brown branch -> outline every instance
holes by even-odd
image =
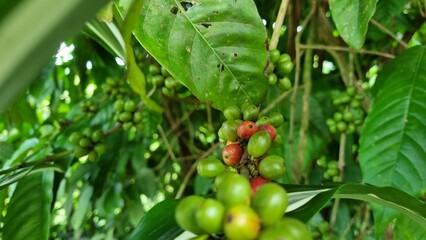
[[[371,19],[371,23],[377,27],[382,31],[387,34],[395,40],[402,46],[405,48],[407,48],[409,47],[407,43],[397,37],[396,35],[383,25],[374,19]]]
[[[316,44],[309,45],[305,44],[300,44],[300,48],[303,49],[309,49],[328,50],[339,51],[350,52],[352,51],[361,54],[375,55],[393,59],[395,56],[391,54],[387,53],[362,49],[360,50],[355,50],[347,47],[337,46],[326,45]]]

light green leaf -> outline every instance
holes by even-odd
[[[334,23],[335,23],[338,31],[345,42],[352,47],[356,49],[361,49],[363,45],[365,40],[365,36],[368,28],[368,24],[375,11],[376,7],[377,0],[329,0],[330,9]]]
[[[258,14],[255,4],[252,0],[225,0],[221,1],[211,0],[205,0],[182,2],[175,0],[146,0],[137,27],[134,31],[135,36],[142,44],[146,50],[178,80],[193,92],[196,97],[203,101],[210,101],[215,108],[222,109],[231,102],[238,104],[247,99],[256,104],[262,102],[268,88],[268,83],[264,70],[267,64],[268,54],[265,42],[267,38],[266,31]]]
[[[74,230],[75,230],[79,231],[82,224],[85,219],[86,214],[89,209],[91,201],[90,202],[93,192],[93,188],[91,185],[87,184],[81,189],[81,192],[79,198],[77,207],[71,219],[71,224]]]
[[[426,128],[426,103],[425,99],[426,89],[426,47],[417,47],[408,50],[386,65],[377,80],[382,86],[379,91],[375,101],[367,117],[360,143],[359,159],[363,175],[363,180],[368,183],[380,186],[393,186],[417,196],[426,188],[426,176],[423,171],[426,167],[426,132],[421,130]],[[376,223],[381,225],[375,227],[382,230],[396,215],[391,213],[386,214],[375,208]]]
[[[41,69],[50,59],[58,47],[60,42],[76,33],[86,20],[95,15],[95,12],[103,5],[109,1],[105,0],[96,1],[76,0],[65,0],[61,1],[51,0],[42,0],[38,1],[22,0],[17,5],[9,5],[10,9],[3,9],[7,14],[1,18],[0,27],[0,54],[0,110],[5,109],[12,101],[18,93],[23,91],[30,81],[34,79]]]
[[[18,184],[7,207],[7,213],[5,217],[4,222],[2,238],[10,240],[32,239],[47,240],[49,236],[50,222],[51,215],[50,210],[52,198],[53,176],[53,171],[44,171],[39,173],[28,176],[21,180]]]

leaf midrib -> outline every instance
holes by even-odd
[[[248,96],[250,96],[244,87],[244,85],[239,81],[238,80],[234,74],[228,66],[219,55],[215,50],[210,44],[204,36],[199,30],[193,23],[185,12],[187,12],[185,10],[177,0],[174,0],[175,4],[178,8],[179,10],[191,25],[195,31],[203,40],[209,47],[220,61],[231,74],[231,75],[235,80],[238,84],[240,88],[243,92],[247,98],[251,103],[253,103],[250,97]]]

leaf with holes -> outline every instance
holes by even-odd
[[[192,91],[194,95],[202,101],[211,102],[215,108],[222,109],[231,102],[238,105],[247,99],[256,104],[261,103],[268,89],[268,81],[264,73],[268,60],[269,55],[265,44],[267,37],[265,28],[259,16],[253,0],[225,0],[221,1],[211,0],[186,1],[168,0],[146,0],[136,28],[134,34],[148,52],[155,58],[178,80]]]
[[[377,82],[384,82],[367,117],[360,143],[359,159],[365,182],[380,186],[393,186],[418,196],[422,190],[426,188],[426,176],[424,172],[426,168],[426,124],[426,68],[426,47],[416,47],[408,50],[386,65]],[[376,219],[378,224],[387,224],[395,215],[375,211],[375,216],[381,215],[381,219]]]
[[[330,0],[330,9],[332,17],[341,36],[347,44],[356,49],[361,49],[363,45],[365,40],[365,36],[368,28],[368,24],[375,11],[376,7],[377,0]]]

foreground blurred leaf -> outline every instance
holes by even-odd
[[[52,198],[53,176],[53,171],[44,171],[26,177],[19,182],[13,194],[7,209],[7,213],[5,217],[4,222],[2,238],[10,240],[32,239],[47,240],[49,235],[50,223],[50,210]]]
[[[369,21],[375,12],[377,0],[330,0],[330,8],[333,20],[341,36],[345,41],[350,46],[356,49],[361,49],[364,43]]]
[[[377,81],[381,86],[375,101],[367,117],[360,143],[359,159],[365,182],[379,186],[392,186],[403,190],[411,194],[418,196],[422,190],[426,188],[426,176],[423,172],[426,168],[426,132],[421,129],[426,129],[426,103],[425,99],[426,91],[426,47],[416,47],[408,50],[385,66]],[[383,209],[374,209],[377,227],[379,234],[395,216],[396,214]]]
[[[76,0],[66,0],[62,1],[50,0],[33,1],[27,0],[21,0],[18,4],[6,6],[11,8],[1,10],[8,14],[2,16],[0,23],[0,52],[2,53],[0,57],[0,111],[6,108],[19,92],[23,91],[25,88],[52,56],[58,47],[60,42],[74,33],[82,26],[83,22],[89,19],[104,4],[108,2],[107,0],[94,1]]]
[[[137,27],[134,31],[135,35],[147,51],[177,79],[192,91],[196,97],[203,101],[210,101],[214,107],[221,109],[233,102],[238,105],[247,98],[257,105],[262,101],[268,88],[268,82],[264,74],[264,70],[267,64],[268,54],[265,42],[267,38],[265,28],[258,14],[254,2],[250,0],[226,0],[222,1],[208,0],[181,2],[170,0],[146,0]]]
[[[170,199],[159,203],[154,206],[151,210],[147,212],[131,235],[130,240],[137,240],[141,239],[148,240],[168,240],[172,239],[184,231],[176,224],[174,216],[174,212],[179,200],[170,200]]]

